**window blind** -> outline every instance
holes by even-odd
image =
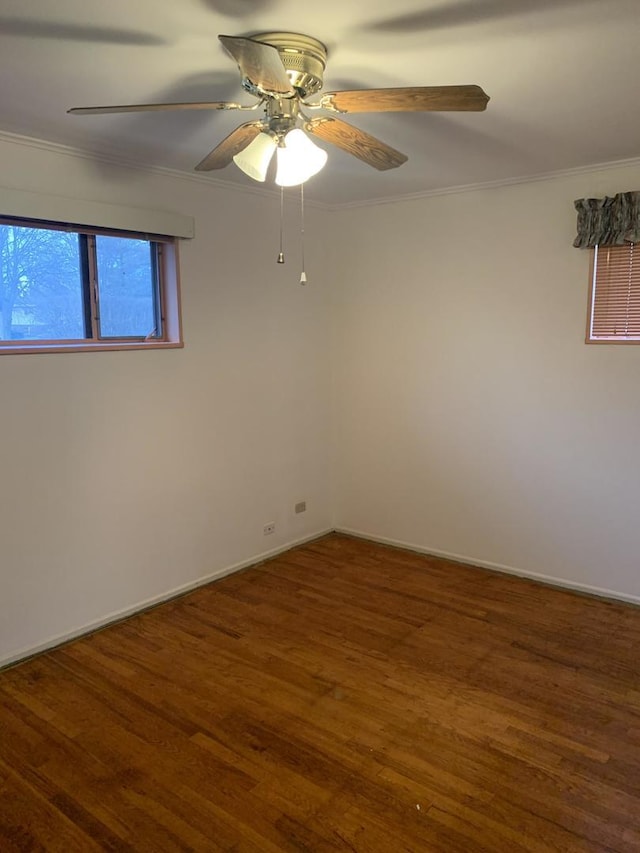
[[[593,341],[620,340],[640,340],[640,243],[627,243],[623,245],[609,246],[596,246],[594,250],[594,265],[591,296],[588,339]]]

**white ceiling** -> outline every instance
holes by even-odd
[[[409,155],[406,165],[381,173],[329,145],[329,165],[306,185],[309,198],[332,205],[541,174],[640,156],[640,3],[636,0],[442,0],[351,3],[339,0],[311,3],[267,0],[109,0],[100,4],[81,0],[2,0],[0,11],[0,129],[188,172],[248,114],[229,112],[176,112],[77,117],[65,114],[70,106],[223,99],[252,102],[240,87],[238,70],[216,39],[218,34],[245,35],[268,30],[292,30],[317,37],[329,47],[324,89],[477,83],[492,97],[485,113],[358,114],[346,119]],[[212,174],[212,179],[256,185],[232,165]]]

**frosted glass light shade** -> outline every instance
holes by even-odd
[[[303,183],[322,169],[327,160],[327,153],[312,142],[310,138],[301,130],[297,128],[288,132],[284,140],[284,147],[277,147],[277,169],[275,183],[281,186],[293,186]]]
[[[277,142],[273,136],[262,131],[247,147],[233,157],[235,164],[246,174],[253,179],[260,182],[264,182],[266,177],[267,171],[274,152],[277,146]]]

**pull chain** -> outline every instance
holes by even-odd
[[[285,262],[283,250],[283,219],[284,197],[284,187],[281,186],[280,199],[280,249],[277,260],[277,264],[284,264]]]
[[[304,286],[307,282],[307,278],[305,270],[304,240],[305,233],[304,216],[304,183],[300,184],[301,198],[301,251],[302,269],[300,279],[300,284]]]

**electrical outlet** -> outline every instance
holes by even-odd
[[[306,511],[306,501],[302,501],[297,503],[296,502],[294,509],[296,514],[302,513]]]
[[[263,533],[265,535],[269,535],[274,533],[275,531],[275,523],[273,522],[274,523],[269,523],[265,525],[264,524]]]

